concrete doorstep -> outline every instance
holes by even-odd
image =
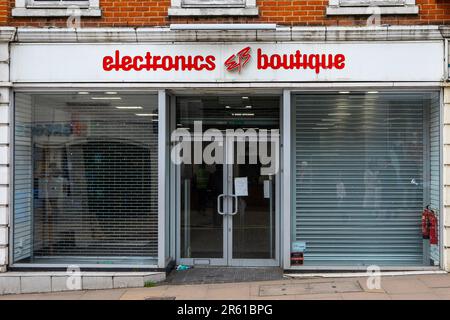
[[[82,272],[69,274],[65,272],[7,272],[0,275],[0,295],[34,293],[43,293],[84,290],[116,289],[123,288],[142,288],[146,286],[152,286],[157,283],[165,280],[166,276],[165,272]]]

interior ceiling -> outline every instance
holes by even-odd
[[[254,95],[282,95],[283,90],[274,88],[255,89],[251,88],[252,89],[246,88],[194,88],[196,89],[190,88],[184,88],[180,89],[171,89],[170,93],[174,95],[213,95],[217,96],[224,95],[245,95],[249,96]]]

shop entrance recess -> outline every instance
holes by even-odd
[[[227,96],[223,97],[211,96],[201,97],[177,97],[175,105],[175,123],[171,136],[171,160],[175,165],[175,182],[177,226],[177,263],[192,265],[243,266],[279,266],[278,239],[278,198],[280,144],[279,139],[279,116],[280,98],[276,96]]]

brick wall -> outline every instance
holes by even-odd
[[[260,10],[260,17],[202,17],[198,18],[168,17],[167,12],[170,5],[170,0],[99,0],[103,11],[102,17],[96,18],[82,18],[82,26],[87,27],[163,26],[172,23],[276,23],[280,25],[340,25],[345,26],[366,24],[366,17],[350,16],[334,16],[326,17],[325,10],[329,0],[256,0]],[[450,24],[450,0],[415,0],[420,10],[420,15],[398,16],[388,16],[382,17],[382,24]],[[15,0],[0,0],[0,25],[21,26],[34,26],[38,27],[49,26],[66,26],[66,18],[10,18],[11,9],[15,4]]]

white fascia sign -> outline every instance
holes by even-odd
[[[172,82],[219,82],[316,82],[395,81],[441,81],[444,75],[443,54],[443,42],[382,42],[360,43],[290,43],[208,44],[84,44],[39,44],[25,43],[12,45],[11,60],[11,81],[16,83],[25,82],[151,82],[157,83]]]

